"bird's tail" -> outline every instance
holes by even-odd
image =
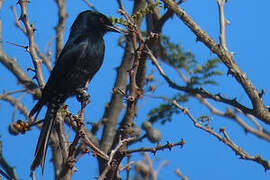
[[[49,141],[50,135],[52,130],[54,126],[55,119],[57,112],[59,109],[61,105],[60,103],[52,103],[48,105],[48,107],[46,115],[44,121],[41,131],[36,148],[35,155],[34,159],[31,166],[31,171],[33,171],[35,170],[37,166],[41,165],[42,170],[42,174],[43,174],[44,166],[45,159]],[[37,104],[33,109],[35,109],[35,107],[37,107],[36,109],[37,111],[35,112],[38,112],[40,108],[39,107]]]
[[[45,105],[42,99],[40,99],[35,105],[32,109],[28,116],[29,116],[30,119],[34,114],[36,114],[35,118],[36,118],[44,105]]]

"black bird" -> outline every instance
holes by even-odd
[[[31,117],[36,113],[36,118],[44,105],[47,105],[47,111],[38,141],[35,153],[35,156],[31,166],[31,171],[35,170],[37,166],[41,165],[42,173],[44,169],[44,163],[51,132],[54,126],[55,118],[58,111],[68,97],[76,95],[78,89],[83,89],[87,88],[88,83],[99,69],[103,62],[105,47],[103,37],[107,31],[111,31],[120,32],[105,15],[95,11],[88,10],[82,12],[78,15],[71,28],[69,37],[60,55],[57,60],[55,65],[45,86],[41,98],[30,112],[29,117]]]

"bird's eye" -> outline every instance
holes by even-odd
[[[100,16],[99,21],[102,25],[103,24],[105,23],[103,18],[101,17]]]

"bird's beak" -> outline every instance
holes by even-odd
[[[121,33],[126,33],[124,32],[116,26],[112,25],[106,25],[107,31],[109,31]]]

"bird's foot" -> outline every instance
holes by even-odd
[[[87,105],[90,101],[90,99],[89,101],[90,96],[87,92],[87,88],[79,88],[77,89],[76,90],[76,97],[78,101],[82,103],[85,102],[86,102]]]

